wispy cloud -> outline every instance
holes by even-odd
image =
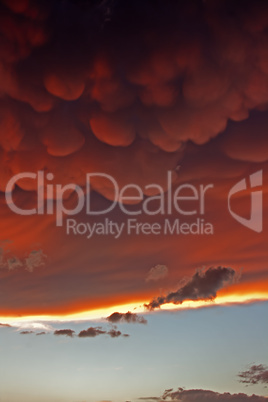
[[[53,328],[50,324],[46,323],[33,322],[29,322],[17,323],[15,322],[11,325],[18,328],[18,332],[20,330],[26,330],[37,331],[39,332],[44,331],[49,332],[53,330]]]
[[[250,385],[261,384],[268,384],[268,366],[262,365],[264,364],[260,364],[258,365],[251,365],[248,370],[243,371],[238,374],[239,380],[239,382]]]
[[[168,275],[168,270],[167,266],[159,264],[151,268],[146,278],[146,282],[153,281],[157,281],[161,279],[162,279]]]
[[[14,254],[11,250],[6,248],[6,244],[12,243],[8,241],[3,241],[5,242],[1,242],[0,251],[0,269],[12,271],[18,269],[24,269],[28,271],[28,272],[32,272],[36,269],[45,266],[47,261],[47,255],[45,255],[42,249],[35,249],[26,254],[25,257],[19,257]]]
[[[31,272],[35,271],[33,270],[40,267],[45,266],[47,258],[47,257],[40,248],[39,250],[33,250],[29,253],[28,257],[25,258],[25,269],[30,272]]]

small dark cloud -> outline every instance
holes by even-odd
[[[253,395],[247,395],[243,393],[236,394],[232,394],[228,392],[220,393],[208,390],[198,389],[193,389],[187,390],[180,388],[176,391],[171,390],[166,390],[161,397],[148,397],[138,398],[141,400],[155,402],[153,401],[162,402],[164,401],[169,402],[169,401],[176,402],[267,402],[268,398],[263,396]]]
[[[78,335],[78,337],[84,338],[85,337],[95,337],[99,335],[105,334],[107,332],[101,329],[103,328],[99,327],[91,327],[86,330],[82,330]]]
[[[123,313],[116,312],[106,318],[108,322],[115,323],[123,322],[130,323],[135,323],[146,324],[147,322],[147,320],[143,317],[131,312]]]
[[[41,335],[45,335],[47,333],[45,332],[40,332],[35,334],[38,336]]]
[[[56,330],[54,331],[54,335],[59,336],[63,335],[64,336],[73,337],[75,333],[75,331],[70,329],[63,329],[61,330]]]
[[[121,331],[113,329],[108,332],[106,333],[109,335],[113,338],[120,337],[122,335]]]
[[[258,365],[254,365],[250,366],[248,370],[243,371],[238,374],[239,380],[239,382],[250,385],[261,384],[268,384],[268,366],[262,365],[264,364],[260,364]]]
[[[33,331],[21,331],[20,334],[23,335],[33,334],[35,332]]]
[[[101,335],[108,335],[112,338],[116,338],[121,336],[126,337],[130,336],[127,334],[122,334],[121,331],[117,330],[116,327],[108,331],[102,329],[102,327],[91,327],[86,330],[82,330],[78,335],[78,337],[82,338],[91,337],[95,337]]]
[[[234,282],[236,276],[236,272],[231,268],[221,267],[220,266],[215,268],[213,266],[205,271],[201,270],[196,271],[192,278],[177,290],[178,291],[168,293],[166,296],[161,296],[154,299],[148,304],[144,306],[151,310],[155,308],[158,308],[162,305],[167,303],[182,304],[186,300],[212,300],[217,296],[217,291],[226,286]]]
[[[11,327],[11,325],[2,323],[0,323],[0,327]]]

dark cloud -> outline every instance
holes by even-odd
[[[153,397],[139,398],[142,400],[164,402],[162,401],[187,402],[267,402],[268,398],[263,396],[251,395],[247,395],[243,393],[236,394],[232,394],[228,392],[220,393],[208,390],[197,389],[185,390],[182,388],[180,388],[176,391],[171,390],[166,390],[162,396],[158,398],[157,397]]]
[[[95,337],[101,335],[108,335],[112,338],[116,338],[122,336],[126,337],[130,335],[126,334],[123,334],[115,328],[112,328],[112,329],[108,331],[104,330],[100,327],[91,327],[86,330],[82,330],[78,335],[78,337],[82,338],[91,337]]]
[[[102,330],[101,327],[91,327],[86,330],[82,330],[78,335],[78,337],[82,337],[80,338],[87,337],[95,337],[99,335],[106,334],[106,331]]]
[[[113,329],[112,329],[106,333],[111,336],[113,338],[120,337],[122,335],[121,331]]]
[[[192,278],[177,290],[178,291],[168,293],[166,296],[161,296],[154,299],[147,305],[145,305],[146,308],[151,309],[157,308],[164,304],[169,303],[180,304],[187,300],[212,300],[217,296],[217,291],[227,285],[233,283],[236,275],[236,273],[233,269],[224,267],[216,267],[218,268],[211,267],[205,271],[201,270],[196,271]]]
[[[260,116],[267,108],[267,78],[268,2],[254,0],[235,2],[231,0],[185,1],[117,0],[109,22],[104,24],[95,1],[77,2],[73,1],[25,2],[26,6],[15,11],[14,2],[7,0],[0,7],[0,187],[3,192],[7,182],[15,173],[42,170],[55,173],[53,184],[85,183],[85,173],[107,172],[116,178],[120,185],[133,182],[142,185],[152,183],[164,184],[167,170],[172,170],[179,164],[182,168],[174,176],[179,181],[212,180],[218,187],[216,193],[225,203],[209,205],[206,211],[217,223],[213,246],[208,248],[204,236],[192,236],[165,238],[137,237],[135,241],[123,238],[114,243],[105,237],[101,240],[106,250],[105,258],[98,253],[100,246],[95,236],[90,250],[83,242],[52,229],[54,216],[23,218],[8,212],[4,201],[1,215],[2,233],[9,231],[17,246],[30,244],[30,237],[47,243],[55,254],[44,280],[42,269],[29,279],[28,287],[36,291],[26,293],[20,255],[15,253],[0,273],[4,280],[1,292],[1,309],[16,314],[28,314],[35,310],[42,314],[67,313],[78,308],[98,308],[100,293],[106,304],[121,300],[146,300],[154,294],[153,283],[142,283],[146,267],[152,267],[156,261],[165,261],[171,269],[170,287],[192,267],[210,262],[214,265],[224,261],[245,266],[248,271],[262,271],[267,255],[265,233],[260,238],[258,250],[244,246],[251,243],[251,233],[228,220],[225,189],[231,189],[230,179],[244,176],[259,162],[265,163],[267,156],[266,118],[261,121],[262,129],[254,124],[244,133],[244,124],[233,142],[240,121],[248,122],[248,113],[257,112]],[[29,199],[35,206],[36,181],[22,179],[13,192],[18,205],[26,205]],[[108,198],[113,197],[111,186],[97,179],[92,181],[92,202],[109,205],[97,192]],[[65,244],[65,254],[56,256],[58,242]],[[224,141],[225,131],[225,125],[236,124]],[[240,215],[248,205],[241,198]],[[177,259],[183,268],[177,271],[174,263]],[[74,257],[76,262],[75,273],[72,266]],[[8,267],[17,272],[6,272]],[[118,261],[117,269],[112,261]]]
[[[33,331],[21,331],[20,334],[23,335],[33,334],[35,332]]]
[[[59,336],[63,335],[64,336],[73,337],[75,333],[75,331],[70,329],[63,329],[61,330],[56,330],[54,331],[54,335]]]
[[[252,385],[259,384],[268,384],[268,366],[262,365],[264,364],[261,364],[257,365],[253,365],[247,370],[243,371],[238,374],[239,380],[239,382],[246,384]]]
[[[231,1],[191,1],[172,2],[143,0],[115,1],[112,6],[103,6],[103,2],[60,2],[23,2],[23,7],[17,2],[5,0],[0,6],[1,21],[0,96],[1,111],[0,119],[1,183],[2,190],[10,176],[22,171],[47,169],[55,174],[55,182],[64,184],[73,181],[84,185],[84,174],[96,171],[110,172],[121,185],[134,181],[144,183],[164,180],[163,170],[174,169],[182,156],[188,143],[203,144],[224,131],[229,120],[238,121],[247,119],[249,111],[255,109],[266,110],[268,100],[267,25],[268,4],[260,1],[247,1],[244,7]],[[111,188],[98,179],[91,183],[95,190],[111,199]],[[22,180],[18,185],[25,190],[33,190],[33,184]],[[251,157],[247,150],[243,150],[243,160]],[[267,153],[263,152],[260,160],[267,160]],[[127,173],[121,166],[129,166]]]
[[[147,320],[143,317],[131,312],[123,313],[116,312],[106,318],[108,322],[115,323],[123,322],[130,323],[134,323],[147,324]]]
[[[38,336],[47,334],[45,333],[47,332],[45,332],[40,332],[35,334]]]

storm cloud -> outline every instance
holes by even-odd
[[[83,186],[86,172],[102,171],[112,174],[121,186],[134,180],[142,184],[155,181],[161,184],[165,178],[162,166],[174,171],[189,142],[200,146],[224,131],[229,120],[238,121],[246,120],[252,109],[266,110],[268,101],[267,34],[268,19],[263,16],[268,15],[268,4],[260,1],[247,1],[242,9],[232,1],[205,2],[197,1],[169,2],[159,1],[152,6],[151,1],[131,0],[126,3],[122,0],[107,2],[55,2],[23,2],[21,7],[15,2],[6,0],[0,7],[1,21],[0,102],[1,106],[0,121],[1,185],[2,191],[11,176],[22,171],[47,169],[55,175],[55,182],[64,184],[73,181]],[[111,186],[96,179],[91,183],[94,189],[109,199],[113,196]],[[35,190],[35,185],[28,180],[21,180],[17,185],[24,190]],[[130,166],[127,173],[121,166]]]

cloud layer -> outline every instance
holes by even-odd
[[[1,233],[4,239],[13,240],[11,254],[2,253],[0,275],[1,282],[0,303],[2,315],[63,314],[150,300],[156,295],[164,293],[155,279],[165,274],[165,269],[154,265],[159,261],[170,270],[164,281],[165,289],[170,289],[192,270],[202,266],[231,266],[238,270],[244,266],[243,281],[232,286],[236,292],[266,292],[267,230],[253,239],[254,234],[242,227],[229,216],[226,203],[228,192],[233,185],[258,169],[264,169],[264,183],[267,183],[267,38],[267,5],[264,1],[250,0],[242,4],[231,1],[159,1],[155,4],[148,0],[112,1],[67,1],[62,2],[24,1],[24,7],[14,6],[17,2],[6,0],[0,4],[0,188],[3,192],[7,182],[15,173],[41,170],[55,174],[51,184],[75,183],[83,186],[87,172],[106,172],[115,177],[120,185],[135,183],[142,185],[156,182],[166,188],[166,172],[171,169],[175,188],[179,183],[215,183],[215,190],[206,204],[206,219],[216,224],[213,238],[197,236],[124,236],[116,241],[108,236],[91,238],[90,243],[78,236],[66,236],[66,232],[55,229],[54,215],[21,217],[9,211],[2,191],[0,195]],[[36,206],[36,184],[34,180],[20,180],[13,193],[16,204],[26,208]],[[92,205],[107,208],[113,195],[111,184],[97,179],[92,181]],[[249,193],[239,199],[238,213],[246,217],[249,212]],[[122,221],[123,215],[117,209],[109,216],[115,221]],[[139,216],[140,221],[158,219],[162,224],[162,217]],[[43,262],[47,262],[46,269],[37,269]],[[67,206],[76,201],[71,198],[66,201]],[[86,217],[81,213],[78,218],[85,221]],[[264,212],[264,228],[268,215]],[[105,253],[99,254],[100,248],[105,248]],[[41,249],[43,254],[31,254]],[[148,267],[158,268],[148,273]]]

